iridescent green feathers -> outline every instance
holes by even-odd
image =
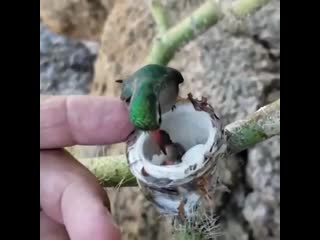
[[[184,80],[180,72],[172,68],[160,65],[150,64],[143,67],[134,73],[125,81],[116,81],[122,83],[121,99],[129,104],[129,118],[133,125],[138,129],[146,131],[159,129],[161,121],[161,109],[167,109],[173,107],[179,91],[179,84],[184,82]]]

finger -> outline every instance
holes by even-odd
[[[86,96],[54,96],[50,97],[42,97],[40,104],[40,149],[49,148],[59,148],[77,144],[88,145],[108,144],[117,143],[125,140],[133,128],[128,118],[128,111],[125,103],[117,99],[104,97]]]
[[[40,212],[40,240],[70,240],[66,231],[66,230],[63,225],[56,222],[55,222],[47,216],[46,216],[44,212]]]
[[[99,240],[112,239],[116,240],[121,238],[119,230],[114,223],[110,215],[106,206],[109,204],[106,193],[99,185],[96,179],[89,171],[70,155],[60,150],[49,150],[40,152],[40,204],[48,216],[65,225],[71,239],[84,240],[89,240],[94,239]]]

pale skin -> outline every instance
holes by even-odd
[[[106,193],[98,183],[96,179],[88,170],[69,154],[63,150],[63,147],[75,145],[100,145],[116,143],[125,141],[133,128],[129,121],[127,109],[124,103],[118,99],[102,97],[84,96],[57,96],[53,97],[40,97],[40,223],[40,240],[93,240],[116,240],[120,239],[120,231],[114,222],[110,213],[110,204]]]

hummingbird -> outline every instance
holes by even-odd
[[[173,68],[156,64],[149,64],[144,66],[135,72],[125,80],[116,80],[116,82],[122,84],[121,99],[126,102],[129,107],[129,119],[135,128],[143,131],[151,133],[151,137],[159,143],[163,145],[161,140],[162,134],[159,133],[162,120],[161,115],[165,112],[172,110],[174,110],[176,101],[179,93],[179,84],[183,83],[184,79],[180,72]]]
[[[161,129],[157,132],[161,135],[154,139],[159,142],[158,143],[159,146],[162,151],[166,156],[166,157],[161,165],[171,165],[179,163],[182,161],[182,157],[186,151],[185,150],[183,146],[179,143],[175,142],[172,141],[169,134],[165,131]]]

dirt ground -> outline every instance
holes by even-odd
[[[185,46],[177,53],[169,65],[180,70],[187,81],[182,88],[182,96],[191,91],[195,96],[206,96],[214,107],[225,124],[244,117],[266,104],[280,97],[280,0],[274,0],[259,11],[242,20],[236,20],[231,17],[225,19]],[[156,30],[152,19],[144,0],[139,4],[130,0],[117,0],[110,8],[102,29],[101,38],[96,42],[89,42],[84,39],[73,39],[53,33],[40,22],[40,93],[69,94],[118,95],[120,91],[114,83],[115,79],[124,78],[135,70],[143,63]],[[222,194],[219,199],[217,211],[221,217],[224,234],[220,239],[233,240],[273,240],[280,239],[280,137],[276,137],[233,157],[225,162],[226,170],[223,175],[223,181],[231,189],[230,193]],[[113,213],[123,232],[123,239],[159,240],[170,239],[170,224],[162,219],[136,188],[124,188],[122,189],[107,189],[113,202]],[[165,0],[172,25],[185,16],[204,1],[187,1]],[[104,152],[99,148],[85,148],[82,153],[86,155],[109,154],[123,152],[123,144],[112,148],[106,147]]]

